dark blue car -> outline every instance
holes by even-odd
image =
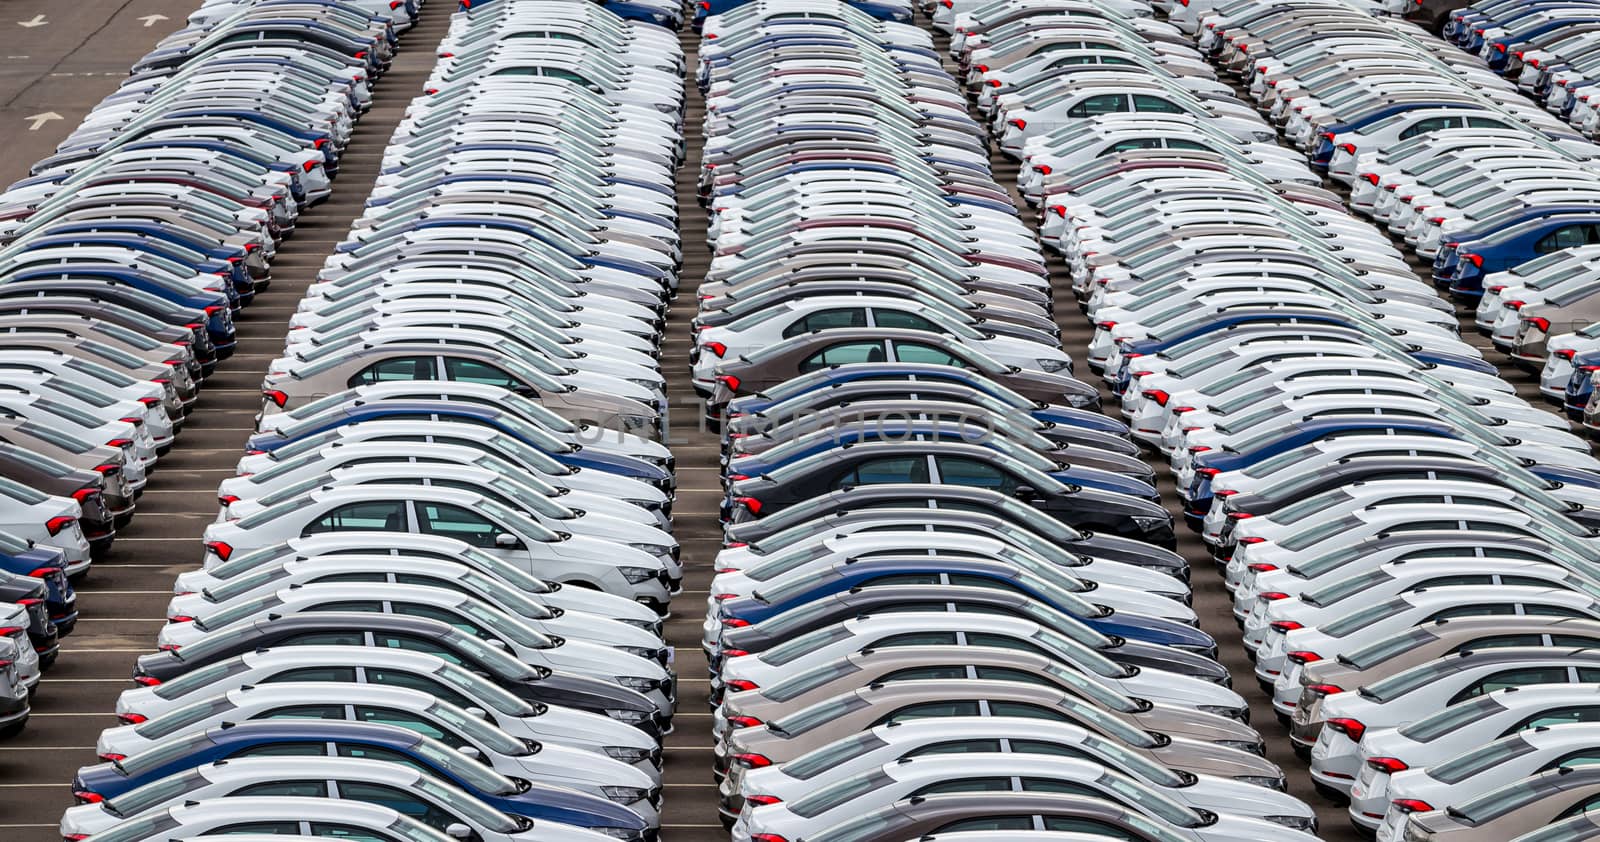
[[[507,411],[488,406],[452,401],[407,400],[343,405],[290,425],[282,431],[270,431],[256,434],[247,441],[246,450],[264,454],[297,440],[350,424],[378,420],[428,419],[490,426],[544,453],[565,466],[591,469],[611,474],[639,479],[657,486],[670,485],[674,475],[665,468],[637,458],[571,445],[542,430],[533,429],[531,424]]]
[[[847,563],[824,576],[810,577],[774,591],[757,590],[754,597],[726,599],[717,603],[718,617],[723,627],[739,628],[759,623],[832,595],[864,587],[910,584],[969,584],[1023,593],[1036,601],[1075,618],[1101,634],[1155,644],[1201,648],[1211,647],[1216,642],[1203,631],[1175,620],[1117,611],[1093,603],[1093,592],[1081,596],[1055,587],[1037,587],[1035,579],[999,574],[993,561],[945,556],[918,556],[910,557],[869,558]]]
[[[1552,252],[1600,242],[1600,205],[1580,204],[1522,208],[1499,215],[1476,230],[1465,232],[1439,249],[1434,259],[1433,276],[1435,283],[1447,287],[1454,297],[1474,301],[1483,295],[1483,280],[1488,274],[1505,270]]]
[[[59,636],[71,634],[79,615],[74,590],[66,575],[65,555],[59,549],[39,546],[4,533],[0,533],[0,572],[44,580],[47,591],[46,604],[51,622],[55,625]]]
[[[99,285],[124,286],[174,305],[203,311],[206,317],[205,327],[220,358],[230,357],[237,343],[229,292],[200,292],[180,289],[152,278],[146,273],[103,264],[63,265],[14,272],[0,283],[20,283],[32,281],[47,281],[89,282]]]
[[[207,764],[236,757],[269,756],[332,756],[364,758],[403,763],[456,786],[504,813],[598,829],[628,839],[642,840],[650,829],[644,820],[624,806],[601,797],[565,788],[506,778],[440,742],[401,727],[340,721],[279,720],[220,726],[188,737],[175,738],[145,752],[122,760],[80,768],[72,783],[73,796],[81,803],[108,801],[146,784]]]

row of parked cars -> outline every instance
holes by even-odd
[[[1560,417],[1527,404],[1458,333],[1457,316],[1380,232],[1346,214],[1344,197],[1323,187],[1317,170],[1354,183],[1349,202],[1413,204],[1431,230],[1390,215],[1390,231],[1420,250],[1459,220],[1484,239],[1553,223],[1543,217],[1507,221],[1523,204],[1469,203],[1484,173],[1427,180],[1439,168],[1454,173],[1499,144],[1581,188],[1584,142],[1526,103],[1501,79],[1405,22],[1372,16],[1372,6],[1334,0],[1278,5],[1243,0],[1196,6],[1192,0],[1159,22],[1103,6],[1050,9],[1000,2],[954,15],[955,47],[976,94],[991,86],[993,130],[1018,139],[1025,195],[1039,204],[1045,242],[1064,254],[1081,307],[1097,327],[1088,362],[1118,396],[1132,435],[1170,460],[1187,521],[1219,560],[1257,677],[1324,795],[1348,804],[1351,823],[1385,841],[1590,839],[1597,786],[1587,768],[1597,749],[1594,643],[1600,631],[1600,576],[1594,545],[1600,464]],[[1476,269],[1487,247],[1442,246]],[[1242,102],[1206,68],[1233,76],[1255,101]],[[1273,145],[1280,131],[1304,158]],[[1419,176],[1440,193],[1412,195]]]
[[[690,368],[722,444],[725,539],[709,589],[703,643],[709,661],[720,813],[738,842],[897,842],[908,839],[1310,840],[1317,824],[1310,806],[1285,793],[1284,772],[1262,756],[1264,744],[1190,606],[1189,569],[1127,426],[1098,412],[1099,389],[1073,377],[1075,363],[1059,346],[1051,284],[1034,237],[990,172],[986,136],[926,32],[896,22],[892,8],[840,2],[768,0],[705,18],[697,79],[707,96],[706,149],[701,183],[714,254],[699,296]]]
[[[293,232],[299,211],[326,198],[352,126],[370,102],[370,85],[382,74],[407,15],[375,17],[356,5],[212,0],[146,57],[31,174],[0,193],[0,326],[8,340],[0,351],[0,730],[15,734],[27,720],[30,697],[79,617],[72,582],[85,577],[131,520],[150,473],[172,446],[197,400],[201,384],[235,348],[234,314],[270,283],[269,265],[279,241]]]
[[[121,724],[100,733],[97,764],[79,769],[60,828],[65,840],[140,842],[217,835],[337,837],[385,842],[656,840],[662,808],[662,737],[671,730],[676,686],[661,627],[682,573],[671,521],[675,467],[662,438],[664,398],[657,360],[663,316],[680,265],[672,176],[682,154],[682,56],[672,31],[578,0],[460,4],[427,82],[396,128],[366,207],[310,286],[262,385],[262,408],[237,473],[218,487],[219,517],[205,529],[203,564],[178,578],[156,651],[141,658],[115,709]],[[315,30],[306,13],[363,19],[388,30],[414,12],[356,0],[261,0],[250,7]],[[305,88],[301,73],[285,71],[274,89]]]

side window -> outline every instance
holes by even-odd
[[[1129,110],[1126,96],[1119,94],[1103,94],[1090,97],[1071,107],[1068,112],[1068,117],[1091,117],[1104,114],[1125,112]]]
[[[1011,750],[1016,753],[1037,754],[1072,757],[1094,760],[1099,763],[1098,758],[1077,749],[1069,745],[1053,743],[1035,740],[1011,740]]]
[[[352,683],[356,681],[356,671],[354,667],[325,666],[286,670],[263,680],[262,683],[307,682],[339,682]]]
[[[405,754],[385,748],[355,744],[341,743],[336,746],[337,756],[351,758],[375,760],[400,764],[431,775],[435,774],[433,770],[415,761]]]
[[[355,826],[335,823],[319,822],[314,822],[310,824],[311,836],[344,840],[351,842],[392,842],[392,837],[378,832]]]
[[[1600,805],[1600,794],[1577,798],[1572,804],[1551,820],[1552,823],[1587,811]]]
[[[395,603],[393,607],[394,613],[409,616],[419,616],[444,622],[465,633],[483,638],[488,635],[475,624],[463,617],[454,613],[434,606],[412,603]]]
[[[921,455],[909,457],[889,457],[865,461],[836,480],[832,487],[837,488],[845,486],[903,483],[926,483],[929,478],[927,459]]]
[[[1184,109],[1164,98],[1149,95],[1135,94],[1133,98],[1134,110],[1140,112],[1147,112],[1177,114],[1186,113]]]
[[[958,641],[956,633],[952,632],[915,632],[895,635],[883,639],[873,644],[873,648],[916,646],[949,645],[956,645]]]
[[[977,679],[998,680],[1049,686],[1052,684],[1043,676],[1022,670],[1000,667],[976,667]]]
[[[1006,701],[998,701],[990,703],[990,716],[1013,716],[1063,721],[1065,718],[1060,712],[1032,704]]]
[[[430,694],[444,702],[464,708],[476,707],[477,703],[433,679],[407,672],[373,667],[366,667],[366,677],[368,682],[376,685],[393,686],[422,691]]]
[[[1045,829],[1049,831],[1081,833],[1108,840],[1118,840],[1122,842],[1142,842],[1141,837],[1135,835],[1129,831],[1097,820],[1073,817],[1053,816],[1045,816],[1044,821]]]
[[[959,680],[965,678],[966,672],[964,668],[959,666],[924,666],[904,669],[892,672],[877,680],[884,682],[939,679],[948,680]]]
[[[374,633],[376,646],[386,648],[420,652],[434,655],[455,664],[459,665],[463,662],[447,648],[435,641],[421,639],[405,635]]]
[[[508,389],[516,389],[522,385],[518,380],[498,367],[491,364],[469,359],[450,357],[446,357],[444,363],[447,380],[497,386]]]
[[[207,835],[243,835],[252,834],[297,836],[300,832],[299,821],[289,820],[287,821],[271,821],[242,823],[229,825],[211,830]]]
[[[229,755],[230,758],[247,757],[290,757],[325,756],[325,748],[322,742],[314,743],[299,743],[267,744],[249,747]]]
[[[453,538],[481,548],[495,547],[495,537],[502,532],[500,527],[475,512],[450,504],[424,502],[417,505],[421,532]]]
[[[1548,616],[1593,619],[1591,615],[1576,609],[1555,605],[1523,605],[1523,614],[1533,616]]]
[[[1103,797],[1101,792],[1087,786],[1072,781],[1057,779],[1031,778],[1024,777],[1021,782],[1021,788],[1025,791],[1044,792],[1086,796],[1091,797]]]
[[[1450,128],[1460,128],[1462,124],[1462,118],[1453,116],[1447,117],[1440,116],[1422,120],[1406,129],[1399,135],[1399,139],[1403,140],[1423,134]]]
[[[1484,585],[1493,583],[1493,577],[1487,574],[1480,575],[1466,574],[1431,578],[1413,586],[1413,589],[1432,588],[1460,585]]]
[[[878,587],[887,586],[912,585],[933,585],[941,583],[941,574],[934,572],[924,572],[922,573],[907,573],[879,576],[865,581],[862,586],[874,586]]]
[[[309,606],[304,610],[308,612],[351,612],[384,613],[384,607],[382,601],[376,600],[347,600],[325,603]]]
[[[963,792],[998,792],[1011,790],[1009,777],[986,777],[950,780],[928,785],[914,791],[910,797]]]
[[[313,582],[318,583],[379,583],[386,582],[388,578],[386,574],[379,572],[353,572],[317,577]]]
[[[1500,672],[1476,681],[1455,695],[1451,700],[1450,704],[1506,688],[1536,684],[1567,683],[1567,670],[1562,667],[1543,667],[1508,670]]]
[[[1145,138],[1141,139],[1132,139],[1120,141],[1110,146],[1101,156],[1136,150],[1156,149],[1161,148],[1161,140],[1154,138]]]
[[[967,644],[971,646],[978,646],[1011,649],[1037,653],[1043,655],[1050,654],[1030,642],[1007,636],[990,633],[967,633]]]
[[[334,645],[359,646],[365,643],[363,633],[359,631],[335,631],[331,632],[311,632],[291,637],[280,641],[279,645]]]
[[[1503,635],[1484,638],[1460,644],[1452,651],[1473,650],[1487,648],[1498,648],[1528,646],[1544,646],[1542,635],[1536,633],[1522,634]]]
[[[456,821],[456,817],[414,794],[389,786],[357,781],[339,781],[339,790],[343,798],[385,806],[429,826],[442,830]]]
[[[1551,634],[1551,645],[1559,647],[1595,647],[1598,641],[1594,638],[1572,635]],[[1537,643],[1533,645],[1541,645]]]
[[[959,740],[930,744],[907,753],[904,757],[969,753],[999,753],[1002,749],[1000,740],[979,739],[977,740]]]
[[[340,720],[345,718],[344,706],[336,704],[326,704],[324,705],[303,705],[281,707],[265,711],[252,719],[307,719]]]
[[[939,348],[914,342],[896,342],[895,347],[896,359],[901,362],[921,364],[944,365],[958,367],[963,367],[967,365],[965,361]]]
[[[866,316],[864,308],[841,308],[818,311],[807,315],[797,320],[783,331],[783,338],[790,338],[801,334],[819,330],[860,327],[866,327]]]
[[[979,831],[1004,831],[1033,830],[1033,821],[1031,816],[1002,816],[967,819],[945,825],[936,830],[934,834],[948,834]]]
[[[343,531],[402,531],[406,530],[405,501],[368,501],[349,504],[335,508],[307,526],[306,533]]]
[[[1570,754],[1566,755],[1556,762],[1546,767],[1540,771],[1556,768],[1569,768],[1600,765],[1600,750],[1592,749],[1581,749]]]
[[[1546,235],[1535,244],[1535,251],[1540,254],[1546,254],[1556,251],[1585,245],[1589,240],[1588,225],[1568,225],[1557,229]]]
[[[977,701],[965,700],[955,700],[940,702],[928,702],[907,706],[885,716],[874,725],[928,718],[964,716],[977,716],[981,710]]]
[[[1516,613],[1515,605],[1505,604],[1492,604],[1490,605],[1473,605],[1459,606],[1439,611],[1429,617],[1425,622],[1441,619],[1452,619],[1461,617],[1499,615],[1512,615]]]
[[[369,723],[396,726],[440,740],[454,749],[467,745],[466,741],[453,733],[445,731],[426,719],[406,711],[372,706],[357,705],[355,710],[357,721]]]
[[[881,341],[862,341],[836,344],[817,352],[801,363],[798,368],[800,374],[835,365],[886,361],[884,347]]]
[[[235,797],[246,796],[303,797],[328,797],[329,791],[326,782],[319,780],[312,781],[277,781],[257,784],[234,791],[229,795]]]
[[[932,332],[942,332],[939,327],[919,314],[887,309],[875,309],[873,314],[876,325],[883,328],[916,330]]]
[[[381,382],[396,381],[430,380],[435,379],[434,357],[430,356],[392,358],[376,362],[350,377],[345,385],[349,388]]]
[[[1525,718],[1516,725],[1506,730],[1502,735],[1532,728],[1563,724],[1600,722],[1600,706],[1581,705],[1547,710]],[[1592,683],[1596,680],[1594,676],[1583,680],[1586,683]],[[1584,671],[1580,669],[1580,678]]]
[[[937,463],[942,480],[946,484],[986,488],[1005,494],[1013,493],[1018,484],[1016,480],[992,465],[965,457],[939,457]]]
[[[1171,138],[1166,141],[1166,147],[1170,149],[1208,152],[1213,150],[1205,144],[1189,140],[1176,138]]]
[[[1467,117],[1466,121],[1467,127],[1480,128],[1509,128],[1506,124],[1500,121],[1492,119],[1479,117]]]

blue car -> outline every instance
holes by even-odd
[[[910,584],[977,584],[980,580],[994,583],[984,586],[1026,594],[1029,598],[1077,619],[1100,634],[1149,643],[1203,650],[1215,645],[1215,641],[1203,631],[1178,621],[1145,615],[1121,612],[1093,603],[1092,593],[1085,597],[1047,585],[1035,579],[997,574],[995,562],[947,556],[931,557],[917,556],[906,558],[870,558],[838,565],[828,576],[820,576],[767,595],[723,600],[716,604],[721,626],[737,628],[759,623],[833,595],[865,587]]]
[[[640,842],[653,833],[644,820],[626,807],[596,795],[504,777],[438,741],[401,727],[341,721],[280,720],[221,726],[186,737],[176,738],[130,758],[80,768],[72,783],[72,793],[79,803],[106,802],[144,785],[207,764],[235,757],[299,755],[354,757],[404,763],[462,789],[502,812],[534,819],[588,827]]]
[[[69,234],[50,232],[28,237],[25,244],[27,248],[68,247],[80,245],[118,247],[151,254],[180,263],[198,273],[211,273],[233,285],[240,306],[247,305],[255,293],[255,283],[246,270],[241,259],[234,261],[226,259],[218,260],[205,253],[197,260],[194,256],[195,250],[185,248],[172,241],[164,241],[129,233],[106,232]]]
[[[1589,244],[1600,243],[1600,205],[1562,205],[1521,209],[1500,215],[1477,230],[1460,235],[1456,240],[1441,247],[1433,260],[1434,283],[1447,287],[1452,295],[1462,300],[1475,300],[1483,295],[1483,280],[1489,274],[1505,270],[1552,252]]]
[[[1593,375],[1596,370],[1600,370],[1600,352],[1591,351],[1575,355],[1571,361],[1573,367],[1564,391],[1562,402],[1563,410],[1568,417],[1576,421],[1582,421],[1584,409],[1594,389]]]
[[[1376,107],[1345,122],[1329,126],[1323,133],[1311,157],[1310,165],[1314,170],[1325,172],[1335,152],[1334,138],[1339,134],[1358,130],[1397,114],[1419,109],[1446,109],[1457,108],[1477,110],[1484,110],[1480,105],[1451,101],[1420,101]]]
[[[0,283],[23,283],[31,281],[85,283],[95,286],[123,286],[180,307],[203,311],[205,318],[204,327],[220,359],[230,357],[236,347],[236,335],[229,295],[225,292],[198,292],[180,289],[153,279],[146,273],[103,264],[62,265],[13,272]]]
[[[66,564],[63,552],[53,547],[43,547],[0,531],[0,572],[43,579],[47,590],[46,605],[51,623],[56,627],[58,636],[65,636],[71,633],[79,616],[74,589],[66,575]]]
[[[452,401],[411,401],[407,400],[343,405],[277,430],[255,434],[247,441],[246,450],[255,453],[266,453],[298,440],[350,424],[376,420],[429,418],[491,427],[545,453],[564,466],[590,469],[641,480],[663,488],[671,487],[673,475],[669,469],[637,458],[569,444],[507,411],[488,406]]]

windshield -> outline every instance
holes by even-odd
[[[241,601],[231,606],[220,607],[215,611],[194,620],[195,628],[208,632],[218,630],[277,606],[282,605],[283,601],[275,593],[254,599]]]
[[[208,783],[199,771],[191,771],[163,778],[103,802],[102,807],[112,815],[125,818],[141,814],[173,800]]]
[[[891,786],[896,782],[881,770],[877,769],[845,779],[801,798],[788,805],[791,811],[804,818],[813,818],[868,793]]]
[[[1468,752],[1429,768],[1426,775],[1446,784],[1455,784],[1475,775],[1488,771],[1536,750],[1519,736],[1513,735]]]
[[[412,750],[419,758],[436,767],[453,774],[468,783],[473,791],[499,795],[519,792],[519,788],[515,782],[497,773],[483,764],[451,749],[443,743],[428,737],[422,737]]]
[[[521,741],[502,730],[469,713],[454,705],[443,702],[436,702],[424,711],[433,718],[452,727],[457,732],[479,746],[485,746],[495,753],[510,756],[522,756],[529,753],[528,747]]]
[[[419,778],[411,787],[444,806],[456,816],[468,818],[472,824],[501,833],[520,833],[523,829],[518,823],[505,814],[493,808],[476,798],[457,788],[444,786],[429,778]]]
[[[868,702],[851,692],[851,694],[819,703],[768,724],[769,730],[778,735],[790,737],[804,734],[817,727],[869,706]]]
[[[842,623],[818,629],[782,643],[756,655],[759,660],[768,665],[781,666],[789,663],[811,652],[820,650],[834,643],[854,636],[852,631]]]
[[[1485,718],[1506,711],[1505,707],[1492,696],[1483,696],[1478,698],[1451,705],[1440,711],[1401,728],[1398,733],[1410,739],[1426,743]]]
[[[807,780],[826,770],[834,768],[888,745],[873,732],[868,731],[834,742],[796,758],[783,766],[784,774],[802,780]]]
[[[1397,597],[1352,612],[1323,625],[1322,631],[1332,637],[1341,638],[1406,609],[1410,604],[1402,597]]]
[[[1125,802],[1141,808],[1141,812],[1146,812],[1164,820],[1170,824],[1188,828],[1198,827],[1206,823],[1200,815],[1125,776],[1107,771],[1095,783]]]
[[[1340,656],[1341,661],[1358,670],[1364,671],[1399,654],[1407,652],[1436,638],[1431,632],[1421,627],[1415,627],[1356,650],[1346,655]]]

